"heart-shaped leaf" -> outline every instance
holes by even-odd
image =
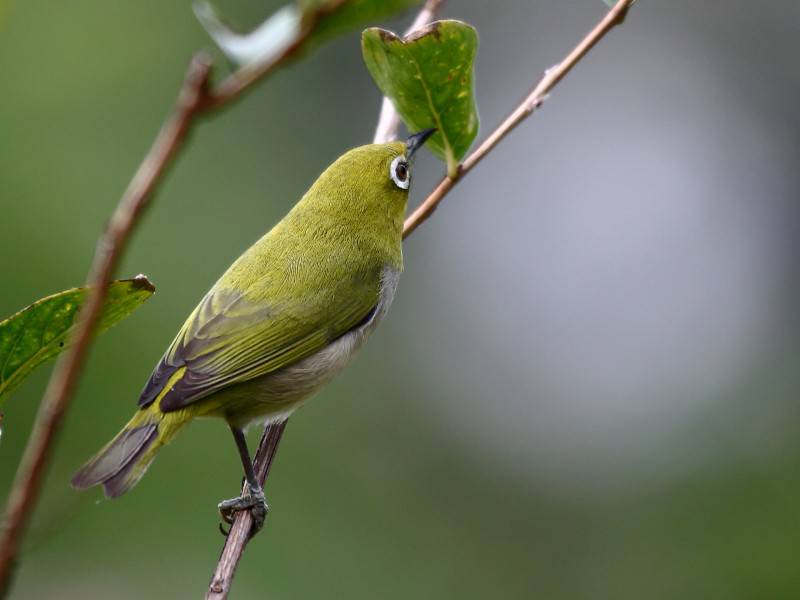
[[[79,310],[87,297],[89,287],[70,289],[41,299],[0,323],[0,403],[40,364],[62,352],[70,344],[70,335],[74,329]],[[97,326],[98,331],[104,331],[127,316],[154,293],[155,288],[145,276],[140,275],[132,279],[114,281],[110,283],[103,312]]]
[[[414,132],[433,127],[438,130],[428,141],[428,147],[447,163],[448,174],[454,174],[459,161],[466,153],[477,134],[479,122],[474,95],[474,61],[478,44],[478,35],[473,27],[460,21],[445,20],[434,22],[404,39],[387,30],[376,28],[366,29],[362,35],[362,50],[365,64],[382,93],[390,99],[408,128]]]

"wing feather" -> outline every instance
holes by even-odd
[[[153,372],[139,399],[139,406],[147,406],[161,395],[160,408],[166,412],[184,407],[228,386],[270,373],[312,354],[362,322],[372,312],[378,301],[380,292],[380,273],[360,273],[310,290],[297,290],[297,286],[282,286],[259,298],[218,284],[203,299],[190,316]],[[182,377],[164,394],[160,394],[173,373],[182,366],[186,369]]]

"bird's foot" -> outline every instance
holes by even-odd
[[[266,502],[263,490],[260,488],[248,488],[248,492],[241,496],[223,501],[218,504],[218,509],[222,519],[230,525],[233,525],[236,513],[245,510],[250,510],[253,521],[250,533],[250,538],[259,532],[263,525],[266,517],[269,511],[269,507]],[[219,526],[221,530],[227,537],[227,533],[222,529],[222,525]]]

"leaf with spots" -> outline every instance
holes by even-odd
[[[70,337],[75,327],[78,313],[88,294],[88,287],[70,289],[41,299],[0,323],[0,403],[40,364],[56,356],[70,345]],[[155,288],[144,275],[131,279],[110,282],[104,309],[97,326],[97,331],[104,331],[130,314],[154,293]]]
[[[472,26],[457,20],[445,20],[434,22],[403,39],[392,32],[378,28],[366,29],[362,35],[362,50],[365,64],[381,92],[390,99],[408,128],[413,132],[434,127],[438,130],[429,140],[428,147],[447,163],[448,173],[452,175],[477,135],[479,122],[474,94],[474,62],[478,45],[478,34]]]

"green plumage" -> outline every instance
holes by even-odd
[[[239,257],[214,285],[191,314],[150,377],[140,399],[140,408],[125,429],[75,475],[72,485],[81,488],[103,483],[108,496],[118,496],[137,482],[158,450],[186,423],[196,416],[219,416],[238,428],[254,420],[282,419],[344,366],[388,309],[402,265],[401,235],[408,191],[393,170],[407,151],[406,143],[394,142],[355,148],[338,159],[320,177],[283,220]]]

